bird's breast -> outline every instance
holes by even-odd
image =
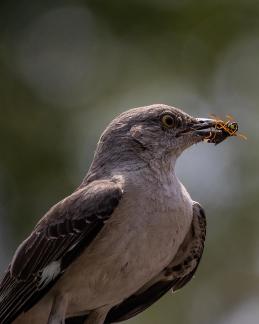
[[[115,304],[131,295],[155,276],[171,262],[189,229],[192,217],[192,203],[190,198],[183,187],[179,184],[178,188],[166,188],[155,191],[157,188],[137,186],[126,187],[124,195],[119,205],[98,236],[79,258],[73,264],[61,280],[61,284],[67,291],[72,289],[77,297],[71,305],[71,312],[78,311],[86,306],[90,308],[109,303]],[[72,283],[69,278],[74,278]]]
[[[151,255],[150,257],[156,253],[157,255],[153,258],[163,263],[163,258],[167,263],[167,258],[172,258],[186,235],[189,229],[192,219],[192,201],[184,186],[178,181],[173,184],[168,183],[156,186],[152,185],[142,188],[142,194],[132,193],[132,197],[128,198],[129,202],[125,201],[125,209],[131,210],[130,213],[130,222],[135,222],[140,238],[147,249],[146,253]],[[135,204],[129,208],[131,201],[135,201]],[[162,260],[158,260],[160,256]]]

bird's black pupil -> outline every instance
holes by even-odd
[[[171,117],[166,117],[165,121],[167,125],[171,126],[173,123],[173,118]]]

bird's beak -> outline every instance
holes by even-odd
[[[221,129],[217,127],[217,121],[213,119],[197,118],[196,118],[191,128],[193,129],[192,134],[195,136],[199,136],[201,140],[205,140],[209,143],[213,143],[216,145],[220,143],[225,140],[228,135],[229,137],[228,133],[225,132]]]
[[[212,119],[200,118],[195,118],[191,126],[192,130],[196,131],[196,134],[202,134],[209,131],[215,130],[216,122],[216,121]]]
[[[216,122],[214,119],[200,118],[195,118],[193,121],[191,128],[192,129],[192,133],[194,136],[198,136],[203,140],[211,138],[214,138],[217,134],[218,130],[216,128]],[[212,141],[208,140],[210,141],[208,142],[214,142]]]
[[[195,137],[199,136],[201,141],[202,140],[203,140],[212,136],[210,135],[217,133],[216,125],[216,121],[212,119],[202,118],[193,118],[192,120],[185,125],[185,129],[179,132],[179,135],[190,134]]]

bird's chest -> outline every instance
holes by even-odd
[[[128,246],[138,250],[140,259],[135,262],[142,262],[154,268],[154,263],[158,264],[162,267],[172,260],[189,229],[192,219],[192,201],[189,195],[181,184],[177,182],[172,185],[169,181],[162,184],[154,183],[147,186],[140,186],[131,192],[125,200],[122,208],[128,211],[129,220],[127,224],[127,232],[131,234],[129,236]]]
[[[94,307],[98,304],[103,305],[109,303],[115,304],[132,294],[159,273],[172,261],[189,229],[192,217],[192,201],[181,185],[159,187],[151,185],[143,186],[137,183],[137,185],[126,187],[124,195],[119,205],[96,239],[80,258],[80,263],[77,259],[66,275],[74,278],[73,287],[65,287],[64,289],[73,289],[77,297],[71,302],[70,313],[78,312],[87,307]],[[62,286],[69,285],[70,280],[66,280],[64,275]]]

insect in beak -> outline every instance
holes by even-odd
[[[221,131],[220,133],[218,132],[211,132],[209,136],[204,139],[208,141],[213,143],[218,144],[224,140],[228,137],[232,136],[236,136],[240,138],[241,139],[247,140],[247,138],[245,135],[238,133],[238,124],[231,115],[227,115],[227,120],[223,120],[219,117],[213,114],[210,115],[215,122],[215,129]]]

